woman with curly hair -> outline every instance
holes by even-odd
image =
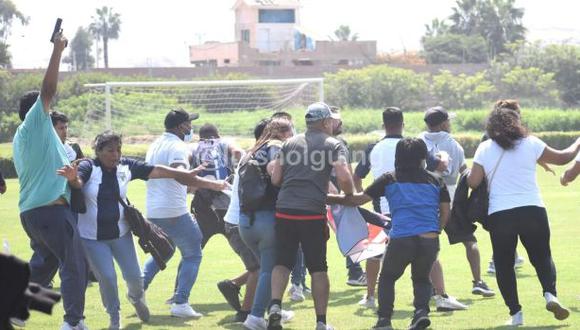
[[[563,320],[569,316],[569,311],[556,299],[556,271],[550,249],[550,230],[546,210],[542,200],[536,178],[536,164],[548,164],[563,165],[573,160],[580,148],[580,139],[564,150],[557,150],[548,146],[538,138],[530,135],[521,122],[521,115],[517,101],[511,100],[499,100],[487,119],[486,130],[489,139],[479,145],[474,157],[474,163],[467,182],[471,188],[476,188],[483,182],[488,184],[489,192],[488,226],[492,244],[498,286],[511,315],[509,325],[523,325],[522,309],[518,298],[516,277],[513,265],[518,238],[520,239],[528,254],[529,259],[535,269],[543,290],[547,310],[553,313],[556,319]]]

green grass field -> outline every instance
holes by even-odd
[[[558,271],[559,299],[571,309],[571,317],[563,322],[557,321],[545,310],[541,289],[533,268],[526,259],[524,267],[518,270],[519,294],[525,317],[525,329],[555,329],[559,328],[580,329],[580,239],[580,183],[576,182],[568,187],[560,187],[557,177],[541,172],[539,176],[542,193],[550,217],[552,234],[552,251]],[[237,276],[243,269],[242,263],[232,251],[224,238],[220,236],[213,238],[206,247],[198,280],[191,293],[190,302],[196,310],[206,315],[199,320],[185,320],[169,317],[169,307],[163,303],[171,295],[179,257],[173,259],[166,270],[160,273],[148,290],[147,297],[152,316],[149,324],[141,324],[124,295],[125,285],[119,273],[119,281],[122,310],[122,323],[126,329],[167,329],[171,328],[198,329],[242,329],[241,324],[232,324],[234,313],[225,302],[215,285],[220,280]],[[441,240],[441,258],[445,273],[447,292],[470,306],[469,310],[450,313],[432,312],[431,317],[433,329],[482,329],[501,328],[509,313],[499,294],[494,299],[471,295],[471,278],[463,246],[449,246],[445,235]],[[329,322],[339,329],[369,329],[377,319],[373,311],[359,308],[357,303],[365,293],[364,289],[350,287],[345,284],[346,274],[344,259],[337,248],[335,239],[329,240],[329,273],[331,281],[331,294],[328,315]],[[8,192],[0,197],[0,239],[7,239],[12,253],[26,260],[31,256],[29,241],[20,224],[17,207],[18,181],[11,178],[8,182]],[[400,329],[407,327],[412,313],[412,291],[408,270],[397,284],[394,321],[394,327]],[[102,329],[108,326],[108,317],[101,303],[98,285],[93,283],[86,291],[86,323],[90,329]],[[292,303],[285,299],[285,307],[296,311],[296,318],[287,325],[286,329],[312,329],[314,325],[313,301],[309,296],[304,303]],[[26,329],[57,329],[62,321],[62,303],[54,309],[54,315],[48,316],[33,312]],[[480,228],[476,232],[479,242],[484,273],[491,254],[490,243],[485,231]],[[143,182],[134,182],[130,187],[129,197],[140,209],[144,207],[145,190]],[[492,288],[497,289],[494,276],[484,274],[484,279]],[[520,254],[526,256],[524,249],[519,247]],[[146,257],[140,253],[141,265]],[[564,168],[557,168],[557,174],[561,173]]]

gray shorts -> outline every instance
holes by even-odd
[[[260,267],[259,261],[252,251],[246,245],[241,238],[239,231],[239,226],[235,225],[225,222],[225,228],[226,236],[230,245],[234,251],[241,259],[247,271],[254,272],[252,271],[257,271]]]

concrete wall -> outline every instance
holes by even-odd
[[[240,44],[237,42],[232,42],[230,43],[207,43],[202,45],[189,47],[190,55],[190,63],[194,63],[200,61],[216,61],[218,67],[239,66],[239,50]],[[229,63],[225,62],[229,59]]]

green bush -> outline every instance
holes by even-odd
[[[408,109],[420,109],[428,96],[428,85],[425,76],[406,69],[395,68],[385,65],[377,65],[354,70],[340,70],[339,72],[325,75],[325,97],[328,103],[342,107],[357,107],[380,108],[392,105]]]
[[[454,109],[461,108],[478,108],[488,101],[495,91],[494,87],[490,82],[486,80],[485,74],[482,72],[469,76],[464,74],[454,75],[447,70],[443,70],[437,75],[433,77],[432,92],[437,101],[445,107]]]

